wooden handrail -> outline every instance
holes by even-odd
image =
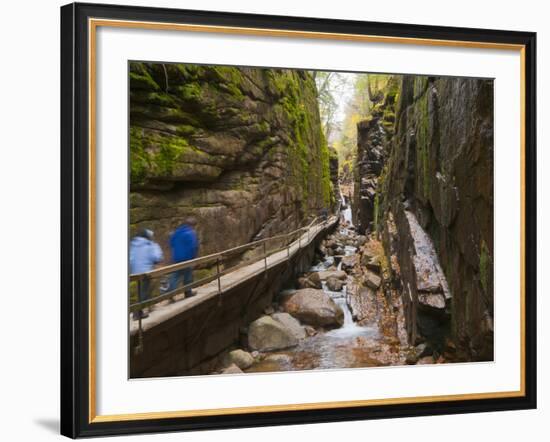
[[[308,230],[318,218],[315,218],[308,226],[300,228],[288,233],[254,241],[249,243],[219,252],[179,263],[175,263],[146,272],[129,275],[130,281],[139,281],[147,278],[153,278],[162,276],[180,270],[188,268],[192,268],[210,261],[214,261],[219,257],[223,258],[240,252],[249,250],[266,242],[278,239],[287,238],[301,231]]]
[[[213,261],[218,264],[216,273],[193,282],[171,291],[140,302],[135,303],[130,305],[130,311],[135,312],[170,298],[185,291],[218,279],[218,286],[221,291],[220,278],[224,275],[257,261],[265,260],[265,268],[267,271],[267,258],[272,255],[286,249],[290,249],[291,245],[295,242],[294,235],[301,233],[299,240],[302,236],[304,231],[308,233],[308,244],[309,242],[309,232],[311,228],[319,218],[317,216],[306,226],[295,230],[291,232],[255,241],[216,253],[197,258],[183,262],[170,265],[147,272],[130,275],[130,281],[139,283],[146,278],[155,278],[180,270],[194,267],[198,265]],[[219,265],[223,259],[231,256],[242,251],[250,250],[262,244],[264,245],[263,253],[252,260],[248,260],[227,268],[220,270]],[[290,239],[290,243],[288,240],[284,247],[278,247],[274,250],[267,251],[265,246],[268,241],[279,239]],[[318,223],[318,225],[326,224],[328,219]]]

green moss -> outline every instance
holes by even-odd
[[[273,70],[266,70],[265,75],[271,87],[276,93],[279,98],[277,103],[292,129],[292,141],[288,147],[289,159],[296,186],[300,191],[303,211],[308,212],[308,198],[313,187],[321,180],[321,192],[323,201],[330,202],[329,189],[330,176],[329,167],[329,156],[328,147],[324,139],[319,139],[320,133],[313,130],[310,113],[306,107],[308,93],[306,86],[311,79],[307,73],[303,78],[297,71],[283,70],[279,71]],[[320,147],[321,165],[320,170],[311,169],[310,144],[317,140],[316,144]],[[310,175],[316,174],[317,182],[310,180]],[[329,181],[325,182],[325,175],[328,176]]]
[[[163,176],[170,175],[174,167],[174,164],[185,150],[190,149],[188,142],[184,138],[176,137],[171,137],[168,142],[160,145],[156,154],[150,156],[151,164],[153,173]]]
[[[132,89],[131,92],[131,99],[133,103],[142,103],[149,107],[149,106],[154,105],[164,107],[172,107],[177,105],[173,97],[169,94],[165,92],[161,91],[154,91],[138,89]]]
[[[179,73],[182,75],[185,80],[190,81],[195,81],[199,78],[203,76],[205,67],[200,65],[186,64],[178,64],[180,63],[174,65]]]
[[[330,207],[334,201],[334,193],[333,184],[331,180],[330,171],[330,164],[331,152],[326,141],[322,128],[320,128],[321,150],[321,167],[322,171],[321,182],[322,196],[324,207]]]
[[[183,98],[184,100],[195,101],[201,99],[202,89],[199,83],[195,82],[190,82],[192,83],[187,83],[183,85],[176,88],[179,97]]]
[[[482,287],[485,293],[487,293],[489,286],[490,268],[492,264],[492,261],[490,253],[485,241],[482,240],[480,250],[479,263],[479,267],[480,279]]]
[[[379,197],[379,192],[377,192],[375,196],[374,205],[374,212],[373,217],[374,225],[374,229],[377,233],[378,229],[379,211],[380,202]]]
[[[143,144],[143,133],[142,129],[131,127],[130,130],[130,175],[132,184],[142,182],[145,177],[148,162],[147,159]]]
[[[175,169],[179,160],[183,158],[186,154],[196,157],[197,155],[209,157],[209,155],[197,149],[189,144],[186,138],[175,136],[170,136],[160,135],[150,131],[137,127],[130,127],[130,176],[132,184],[137,184],[143,182],[146,178],[151,177],[170,176]]]
[[[183,125],[178,125],[176,128],[176,134],[180,136],[187,136],[195,134],[197,131],[196,127],[186,124],[181,124]]]
[[[155,81],[147,70],[140,68],[138,72],[130,72],[130,88],[133,90],[160,90],[159,85]]]
[[[426,76],[416,76],[414,77],[413,88],[413,93],[414,99],[416,99],[422,96],[426,90],[428,86],[428,77]]]
[[[386,89],[386,97],[385,101],[387,106],[393,108],[399,97],[399,93],[401,88],[401,77],[390,76]]]

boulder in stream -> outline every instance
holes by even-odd
[[[357,255],[347,255],[342,258],[342,269],[345,270],[350,270],[354,268],[352,267],[355,267],[357,260]]]
[[[379,274],[381,273],[381,266],[379,258],[375,257],[371,257],[366,261],[365,266],[367,269],[376,273]]]
[[[319,276],[322,281],[326,281],[329,277],[334,277],[338,279],[345,280],[347,279],[347,275],[346,272],[337,270],[326,270],[328,271],[324,271],[318,272]]]
[[[228,368],[232,365],[236,365],[239,369],[243,370],[249,368],[254,362],[254,357],[249,353],[241,349],[237,349],[229,352],[224,358],[224,363]]]
[[[326,281],[326,285],[329,290],[332,291],[341,291],[344,285],[343,281],[333,276],[330,276]]]
[[[248,345],[252,350],[265,351],[272,351],[292,347],[298,344],[298,340],[288,328],[278,321],[269,316],[263,316],[250,324],[248,331]],[[313,289],[304,289],[308,291]],[[291,299],[295,296],[292,296],[288,299]]]
[[[307,336],[305,328],[302,326],[298,320],[289,314],[285,312],[278,313],[273,313],[272,318],[283,325],[286,329],[292,333],[296,339],[302,339]]]
[[[376,290],[380,287],[381,283],[381,277],[377,275],[372,272],[368,271],[365,273],[364,280],[364,284],[368,287],[374,290]]]
[[[313,326],[330,327],[339,327],[343,325],[344,321],[344,314],[342,310],[332,299],[329,295],[322,290],[312,289],[303,289],[298,291],[284,302],[283,307],[287,312],[302,322]]]
[[[244,372],[235,364],[231,364],[229,367],[225,368],[222,372],[222,374],[240,374]]]
[[[322,287],[321,280],[319,276],[318,272],[313,272],[306,276],[304,276],[298,279],[298,284],[299,288],[303,289],[304,288],[310,288],[321,289]]]

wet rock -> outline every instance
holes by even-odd
[[[433,353],[433,349],[429,344],[424,342],[416,346],[415,349],[418,358],[422,358],[427,356],[431,356]]]
[[[252,350],[265,351],[270,351],[292,347],[297,345],[298,341],[291,331],[282,324],[269,316],[263,316],[250,324],[248,334],[248,345]],[[295,295],[292,295],[289,299],[293,299]],[[313,289],[305,289],[309,290]]]
[[[306,338],[306,332],[304,328],[297,319],[293,317],[290,314],[283,312],[279,313],[273,313],[272,318],[283,325],[286,329],[292,333],[296,339],[300,340]]]
[[[345,270],[350,270],[354,268],[356,264],[357,260],[357,255],[347,255],[349,256],[344,256],[342,259],[342,269]]]
[[[432,350],[428,344],[422,343],[411,349],[407,352],[407,356],[404,362],[409,365],[413,365],[418,364],[421,359],[428,357],[433,363]]]
[[[244,372],[235,364],[231,364],[230,366],[224,369],[221,373],[224,374],[240,374]]]
[[[321,283],[320,277],[318,273],[319,272],[313,272],[309,274],[308,275],[308,279],[309,279],[314,283],[320,285]]]
[[[366,242],[367,241],[367,237],[364,235],[358,235],[356,241],[356,246],[359,247],[363,246]]]
[[[372,272],[368,271],[367,271],[364,276],[364,284],[368,287],[374,290],[376,290],[380,287],[381,283],[381,277],[377,275]]]
[[[457,350],[456,345],[451,339],[447,338],[446,337],[445,343],[444,350],[449,353],[456,353]]]
[[[224,365],[229,367],[232,365],[236,365],[239,369],[243,370],[249,368],[254,362],[254,357],[249,353],[241,349],[237,349],[230,352],[225,356],[224,361]]]
[[[338,279],[345,280],[347,279],[347,273],[343,271],[333,270],[326,270],[328,271],[324,271],[318,272],[321,281],[326,281],[329,277],[334,277]]]
[[[360,262],[363,267],[367,267],[366,266],[372,258],[372,257],[367,251],[363,251],[362,253]]]
[[[284,300],[289,298],[291,296],[296,293],[296,289],[288,289],[282,291],[278,293],[276,300],[277,310],[279,311],[281,310],[281,306],[280,304],[284,302]]]
[[[416,365],[419,359],[417,352],[416,353],[415,349],[411,349],[407,354],[406,356],[405,363],[408,365]]]
[[[322,287],[321,280],[318,272],[313,272],[306,276],[308,287],[302,287],[305,288],[312,288],[321,289]]]
[[[280,364],[289,364],[291,361],[291,357],[285,354],[270,354],[272,355],[267,355],[264,359],[265,362],[268,362]]]
[[[349,305],[353,318],[359,323],[364,320],[373,319],[376,313],[377,304],[376,293],[373,289],[366,287],[355,287],[349,284],[347,290],[349,295]]]
[[[439,293],[418,293],[418,299],[419,303],[426,307],[429,307],[434,309],[441,310],[445,309],[446,304],[444,295]]]
[[[366,268],[378,274],[381,274],[381,266],[379,258],[373,257],[369,259],[368,259],[365,265]]]
[[[326,284],[327,288],[331,291],[341,291],[344,285],[344,283],[339,279],[333,276],[331,276],[326,280]]]
[[[308,325],[307,324],[304,328],[308,337],[314,336],[317,334],[317,330],[313,327]]]
[[[342,309],[333,301],[329,295],[322,290],[310,289],[303,289],[298,291],[283,304],[284,310],[305,324],[314,326],[329,327],[339,327],[343,325],[344,319],[344,315]]]
[[[418,365],[425,365],[434,364],[435,362],[432,356],[426,356],[421,358],[415,363]]]
[[[310,288],[316,288],[307,277],[299,277],[297,281],[297,285],[299,289]]]

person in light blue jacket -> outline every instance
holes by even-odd
[[[146,229],[142,229],[137,236],[133,237],[130,243],[130,259],[129,261],[131,274],[138,274],[148,272],[154,269],[155,265],[163,261],[163,254],[159,245],[153,241],[153,231]],[[139,301],[142,302],[148,299],[150,295],[150,278],[146,277],[140,281],[138,293]],[[142,311],[134,312],[134,319],[144,318],[149,316]]]

